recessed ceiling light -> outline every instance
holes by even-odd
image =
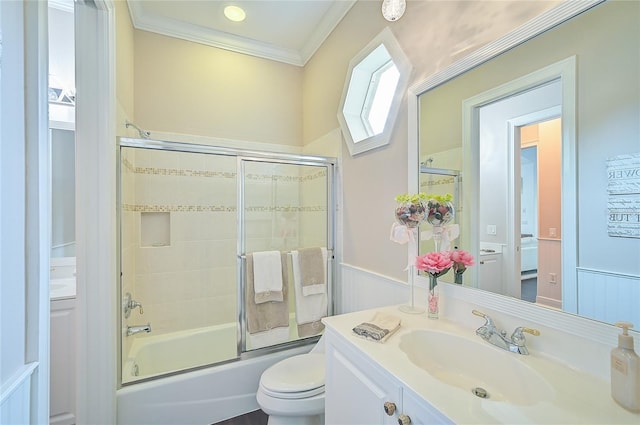
[[[240,22],[244,20],[246,16],[246,15],[245,11],[241,8],[237,6],[229,5],[231,6],[226,6],[224,9],[224,15],[230,20],[236,22]]]

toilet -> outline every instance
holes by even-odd
[[[324,344],[322,337],[310,353],[290,357],[275,364],[262,373],[257,394],[257,401],[262,410],[269,416],[268,425],[324,425],[325,386],[325,367]]]

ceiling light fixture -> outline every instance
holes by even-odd
[[[382,7],[382,14],[386,20],[391,21],[395,21],[401,18],[405,12],[406,6],[406,0],[383,0]]]
[[[241,8],[240,7],[231,5],[232,6],[226,6],[224,9],[224,15],[230,20],[234,22],[239,22],[243,21],[246,17],[246,15],[245,11]]]

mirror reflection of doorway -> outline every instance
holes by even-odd
[[[57,128],[50,124],[51,177],[51,205],[52,213],[51,258],[66,257],[75,257],[75,135],[73,129]]]
[[[535,302],[537,290],[538,248],[538,242],[537,238],[538,234],[538,199],[537,182],[538,178],[537,174],[538,170],[537,161],[537,145],[527,146],[523,141],[521,151],[521,228],[521,295],[522,299],[530,302]],[[521,128],[521,141],[522,135],[526,128]]]
[[[562,245],[561,232],[561,215],[562,211],[561,190],[561,118],[556,118],[537,123],[519,127],[520,152],[520,212],[521,226],[520,255],[521,299],[535,303],[539,296],[544,297],[544,287],[561,287],[561,249]],[[538,289],[538,281],[545,284]]]
[[[560,244],[545,247],[554,253],[548,257],[553,261],[553,267],[544,267],[540,260],[541,244],[552,245],[549,239],[560,240],[562,213],[560,191],[560,177],[562,164],[561,121],[561,81],[556,80],[528,89],[524,88],[509,96],[496,96],[487,100],[478,108],[479,178],[479,213],[480,247],[479,287],[528,301],[558,307],[562,298],[561,277]],[[553,129],[557,132],[555,143],[541,142]],[[535,147],[534,151],[522,158],[522,147]]]

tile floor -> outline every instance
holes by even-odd
[[[268,416],[262,410],[259,410],[220,422],[219,422],[214,425],[266,425],[268,421]]]
[[[537,295],[537,277],[530,278],[521,280],[521,299],[531,302],[535,303]]]

